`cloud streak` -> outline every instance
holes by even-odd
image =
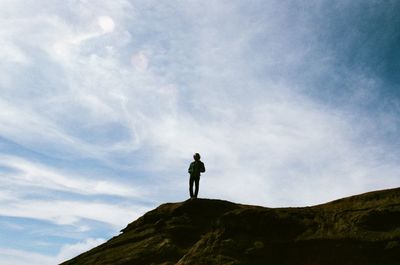
[[[44,0],[39,9],[36,1],[3,1],[0,13],[0,60],[0,133],[1,215],[44,220],[58,225],[62,229],[69,225],[83,229],[85,236],[96,239],[100,236],[91,233],[89,219],[107,224],[113,232],[160,202],[184,200],[187,196],[186,170],[192,153],[200,152],[206,163],[207,172],[202,179],[201,192],[202,196],[270,206],[297,206],[314,204],[368,190],[399,186],[399,97],[391,88],[396,86],[389,72],[397,70],[396,63],[383,56],[392,50],[396,34],[390,24],[396,25],[397,3],[373,5],[364,1],[345,2],[313,1],[298,3],[275,1],[232,1],[161,3],[157,1],[113,1],[94,4],[90,1],[68,1],[57,3]],[[11,252],[21,264],[27,253]],[[74,243],[90,246],[94,241],[81,239]],[[380,60],[387,74],[374,67]],[[64,250],[75,249],[69,240]],[[376,55],[370,62],[368,54]]]
[[[139,197],[145,195],[131,187],[127,187],[121,184],[112,182],[105,180],[89,180],[91,179],[70,175],[66,176],[66,175],[55,170],[42,165],[33,163],[29,161],[16,157],[2,155],[4,156],[0,156],[0,165],[9,169],[10,173],[2,173],[3,177],[2,182],[11,186],[24,186],[29,188],[33,187],[51,190],[62,191],[87,195],[110,195],[126,197]]]
[[[33,252],[10,249],[4,248],[0,248],[0,254],[2,254],[2,262],[5,262],[5,264],[14,265],[22,265],[27,264],[40,265],[49,265],[57,263],[58,264],[71,258],[75,256],[101,244],[105,242],[105,239],[95,238],[90,238],[82,242],[79,242],[75,244],[68,244],[63,247],[60,251],[57,256],[53,256],[41,255]]]

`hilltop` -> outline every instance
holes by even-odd
[[[363,264],[399,264],[400,258],[400,188],[362,194],[311,207],[289,208],[273,208],[236,204],[228,201],[205,199],[189,200],[178,203],[166,203],[147,213],[123,229],[121,234],[112,238],[107,242],[62,264],[67,265],[84,264],[93,265],[110,264],[117,265],[140,264],[186,265],[191,264],[275,264],[305,264],[309,265],[318,264],[324,265],[335,264]]]

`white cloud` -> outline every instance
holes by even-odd
[[[34,252],[17,250],[13,249],[5,248],[0,248],[0,261],[2,264],[13,265],[24,265],[28,264],[35,265],[54,265],[56,261],[54,257],[51,257],[46,255],[38,254]]]
[[[356,171],[358,187],[373,182],[367,173],[377,153],[364,154],[363,147],[353,141],[367,128],[362,124],[353,124],[347,114],[312,103],[311,99],[301,96],[301,90],[292,88],[297,82],[287,75],[288,80],[259,78],[252,72],[265,65],[256,58],[250,57],[253,46],[249,45],[261,36],[268,36],[275,41],[263,42],[262,52],[269,60],[265,75],[278,70],[284,75],[287,67],[303,64],[314,43],[294,46],[292,41],[305,39],[310,32],[304,28],[292,36],[292,31],[282,32],[276,25],[286,25],[287,16],[272,16],[268,24],[246,19],[238,10],[223,3],[210,5],[186,4],[176,10],[186,17],[202,17],[187,24],[192,27],[186,30],[173,20],[165,20],[170,23],[160,25],[156,19],[141,25],[140,12],[130,16],[125,12],[128,2],[122,1],[91,9],[88,3],[80,3],[76,14],[80,28],[60,16],[46,14],[32,15],[33,23],[25,17],[12,20],[11,26],[2,36],[11,46],[22,41],[16,37],[23,32],[25,43],[44,51],[48,57],[38,57],[38,63],[54,61],[61,70],[60,83],[64,85],[62,89],[38,89],[34,98],[25,96],[28,87],[18,86],[19,75],[8,82],[11,87],[0,102],[0,133],[8,139],[29,148],[51,156],[69,155],[93,158],[113,167],[129,169],[129,165],[116,162],[116,157],[126,156],[133,157],[136,151],[153,152],[142,164],[143,168],[180,170],[180,163],[197,151],[204,153],[212,172],[228,175],[240,185],[242,178],[253,178],[256,185],[248,185],[257,189],[264,186],[276,188],[282,185],[297,186],[296,182],[286,182],[278,178],[295,179],[295,173],[287,165],[294,166],[298,175],[306,186],[324,182],[341,172],[337,186],[350,179],[345,175]],[[111,184],[100,180],[89,182],[73,180],[42,172],[29,166],[44,176],[39,179],[34,176],[36,183],[47,183],[55,188],[83,192],[104,193]],[[147,30],[154,30],[161,26],[174,30],[175,34],[159,31],[159,35],[150,35],[142,42],[135,38]],[[318,195],[314,200],[306,199],[308,195],[299,191],[301,195],[290,196],[300,204],[318,200]],[[243,194],[240,199],[248,198],[246,191],[222,189],[217,194]],[[162,5],[156,5],[162,16],[169,17],[170,10]],[[113,187],[111,193],[127,194],[131,192],[119,187]],[[101,38],[103,33],[114,31],[117,23],[119,31],[109,35],[109,41]],[[271,13],[283,11],[271,4],[266,12]],[[254,199],[257,203],[267,203],[272,198]],[[123,136],[112,138],[113,133],[125,130]],[[44,63],[39,66],[46,70],[54,65]],[[124,59],[133,50],[139,51],[131,58]],[[380,161],[388,167],[392,167],[393,161]],[[91,27],[93,23],[102,28],[102,33]],[[150,53],[153,67],[148,68]],[[137,72],[131,72],[131,64],[136,68]],[[42,30],[38,32],[34,30],[38,25]],[[27,50],[18,48],[23,55]],[[163,47],[158,40],[166,41]],[[24,172],[28,169],[15,166]],[[113,53],[108,51],[113,44]],[[389,172],[396,172],[395,166]],[[393,178],[388,176],[387,183]]]
[[[132,60],[131,61],[136,70],[143,72],[147,70],[148,64],[149,63],[148,60],[147,56],[143,53],[145,52],[138,52],[132,56]]]
[[[97,22],[98,20],[98,24],[102,29],[104,33],[109,33],[113,31],[114,31],[115,25],[115,24],[112,18],[108,16],[99,16]]]
[[[2,215],[40,219],[59,224],[73,224],[84,232],[89,228],[79,222],[85,218],[104,222],[113,226],[123,226],[148,208],[127,204],[137,196],[148,202],[184,199],[187,195],[186,169],[193,152],[200,152],[208,168],[202,179],[200,195],[268,206],[309,205],[372,189],[399,186],[398,152],[377,137],[376,129],[385,130],[381,124],[395,132],[396,116],[388,112],[378,121],[368,117],[368,113],[317,103],[307,95],[309,81],[320,78],[324,72],[354,88],[354,101],[371,101],[371,91],[378,91],[380,83],[359,73],[344,73],[335,68],[335,58],[315,41],[316,33],[311,19],[297,15],[299,11],[285,4],[266,3],[253,15],[246,14],[247,7],[225,2],[186,2],[175,5],[149,1],[141,2],[121,1],[100,1],[95,5],[90,1],[69,1],[38,6],[35,1],[7,1],[0,12],[0,43],[3,48],[0,52],[0,136],[10,142],[49,158],[91,160],[94,169],[106,167],[124,174],[127,182],[134,177],[145,185],[132,187],[102,175],[84,176],[79,166],[63,170],[55,168],[50,159],[36,162],[27,155],[15,154],[8,148],[1,149],[0,164],[14,170],[2,172],[0,198]],[[62,191],[86,200],[60,196],[52,202],[35,197],[37,190],[46,192]],[[118,196],[127,203],[115,204],[102,195]],[[135,175],[139,169],[153,175],[148,180]],[[317,89],[325,90],[322,81]]]
[[[43,189],[64,191],[81,194],[90,195],[112,195],[130,198],[144,196],[143,192],[138,190],[133,187],[128,187],[125,185],[106,180],[97,179],[93,180],[77,176],[70,174],[66,175],[57,171],[57,170],[13,156],[0,155],[0,164],[14,170],[9,173],[2,173],[2,181],[5,185],[9,183],[16,186],[24,187],[39,187]]]
[[[30,61],[28,57],[22,50],[15,46],[9,43],[4,42],[0,42],[0,45],[2,48],[0,52],[0,59],[2,62],[6,62],[17,63],[25,65],[29,64]]]
[[[121,229],[129,223],[144,214],[149,208],[138,205],[134,205],[100,202],[75,201],[71,200],[55,200],[50,201],[46,200],[36,200],[19,198],[15,198],[15,200],[6,204],[4,204],[0,210],[0,215],[17,217],[30,218],[49,221],[56,224],[63,225],[75,225],[79,226],[78,222],[82,219],[88,219],[106,223],[114,228]]]
[[[114,227],[121,228],[144,213],[149,208],[131,203],[109,203],[106,198],[98,198],[92,201],[63,199],[56,199],[51,193],[59,191],[69,192],[71,194],[79,194],[90,196],[112,195],[129,200],[145,196],[146,191],[128,185],[105,180],[85,178],[71,174],[65,174],[53,168],[29,161],[18,157],[1,155],[0,167],[1,166],[7,169],[1,173],[1,178],[0,182],[2,187],[0,194],[0,200],[2,204],[0,215],[25,218],[30,218],[48,221],[61,225],[76,225],[80,231],[88,231],[89,227],[80,225],[81,220],[88,219],[103,222]],[[42,197],[47,194],[52,198],[51,201],[45,198],[39,199],[32,199],[32,197],[37,196],[37,192],[41,192]]]
[[[58,262],[62,262],[72,258],[93,248],[105,242],[105,240],[101,238],[89,238],[85,240],[86,241],[75,243],[77,244],[69,244],[65,245],[61,248],[60,252],[57,257]]]
[[[154,140],[166,150],[167,155],[157,159],[159,165],[167,168],[174,164],[179,164],[182,158],[190,159],[192,152],[200,151],[208,169],[203,178],[202,193],[209,197],[222,197],[230,200],[272,206],[293,206],[310,205],[369,190],[390,187],[395,185],[399,171],[394,161],[381,161],[378,153],[369,151],[373,148],[378,148],[378,144],[374,146],[358,143],[353,140],[358,137],[359,129],[337,113],[329,109],[323,109],[304,98],[300,100],[286,98],[284,103],[274,98],[253,106],[244,113],[234,113],[232,120],[202,124],[182,115],[176,119],[164,121],[153,125]],[[182,182],[182,177],[173,180],[172,184],[182,188],[177,182]],[[384,176],[385,182],[376,178],[378,174]],[[376,167],[381,162],[385,167]]]
[[[29,251],[25,251],[8,248],[0,248],[0,263],[10,265],[24,265],[28,264],[33,265],[51,265],[58,264],[74,257],[99,245],[105,242],[105,240],[101,238],[89,238],[83,241],[73,244],[67,244],[62,247],[59,252],[57,256],[45,255]]]

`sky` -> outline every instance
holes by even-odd
[[[207,168],[201,179],[199,196],[267,207],[309,206],[360,193],[400,186],[400,15],[400,1],[328,0],[292,1],[286,0],[215,1],[57,0],[0,0],[0,265],[47,265],[60,263],[110,239],[129,223],[162,203],[185,201],[188,197],[188,166],[195,152],[199,152]]]

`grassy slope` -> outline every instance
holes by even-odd
[[[227,201],[200,199],[192,201],[164,204],[146,214],[126,227],[119,236],[113,238],[104,244],[62,264],[64,265],[81,264],[111,264],[115,265],[132,264],[305,264],[354,264],[399,264],[400,256],[400,188],[373,192],[342,199],[325,204],[312,207],[292,208],[272,208],[235,204]]]

